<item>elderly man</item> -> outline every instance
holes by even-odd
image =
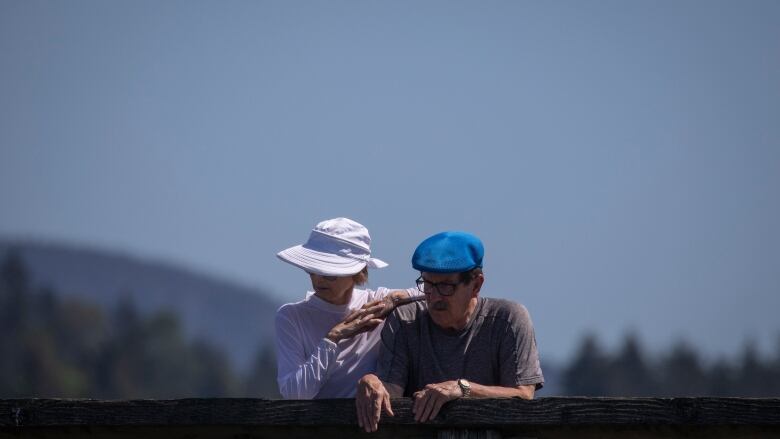
[[[544,380],[539,361],[532,322],[525,306],[505,300],[479,297],[485,276],[482,271],[483,245],[477,236],[463,232],[443,232],[426,239],[414,251],[412,266],[421,273],[416,285],[427,296],[425,301],[398,307],[388,319],[381,335],[382,340],[376,374],[367,374],[360,379],[356,395],[357,413],[360,426],[368,432],[376,431],[382,410],[392,417],[391,397],[414,396],[413,412],[416,421],[425,422],[434,418],[445,403],[458,398],[486,398],[509,397],[533,398],[535,390],[542,387]]]

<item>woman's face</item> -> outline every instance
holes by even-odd
[[[348,293],[350,293],[355,284],[352,276],[339,277],[335,276],[325,276],[317,274],[309,273],[314,291],[317,296],[331,303],[338,304],[342,304],[349,300]]]

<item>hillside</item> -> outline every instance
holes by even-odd
[[[110,310],[123,298],[130,298],[142,312],[147,313],[168,309],[178,315],[187,334],[205,339],[223,348],[239,371],[247,370],[260,347],[273,341],[273,317],[279,304],[262,291],[237,285],[225,280],[201,274],[169,264],[145,260],[121,253],[63,244],[4,239],[0,238],[0,258],[4,258],[10,248],[15,248],[20,252],[35,286],[50,286],[65,295],[76,296],[96,303]]]

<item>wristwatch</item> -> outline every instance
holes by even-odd
[[[462,396],[465,397],[469,397],[471,392],[471,386],[468,380],[462,378],[457,380],[457,383],[460,388],[462,392]]]

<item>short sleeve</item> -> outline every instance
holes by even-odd
[[[395,384],[405,389],[407,383],[409,368],[409,358],[407,338],[397,312],[392,312],[387,319],[381,334],[381,341],[379,355],[377,365],[377,375],[383,382]]]
[[[501,342],[499,355],[500,359],[500,378],[502,386],[512,387],[535,384],[537,390],[543,386],[544,380],[539,358],[533,325],[527,310],[523,305],[513,304],[509,311],[507,323]]]

